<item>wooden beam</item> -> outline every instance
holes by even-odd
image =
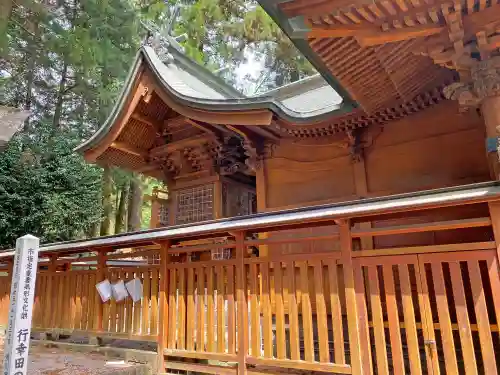
[[[217,129],[213,128],[210,124],[206,124],[198,122],[198,121],[187,118],[186,117],[186,122],[195,127],[215,137],[220,136],[223,134]]]
[[[162,155],[176,151],[187,147],[199,145],[200,143],[207,142],[214,140],[214,138],[210,136],[206,135],[202,135],[200,136],[194,137],[174,142],[169,143],[161,146],[156,147],[150,150],[149,156],[157,156]]]
[[[364,47],[382,44],[438,34],[446,28],[434,25],[426,25],[411,27],[407,27],[399,29],[391,29],[387,31],[383,31],[378,27],[367,26],[361,27],[358,25],[335,25],[334,28],[323,28],[313,27],[309,33],[307,34],[308,38],[333,38],[353,36],[356,38],[360,45]]]
[[[444,28],[439,26],[418,26],[412,27],[403,28],[399,30],[393,30],[370,35],[364,35],[356,36],[356,38],[362,47],[366,47],[395,42],[411,39],[439,34]]]
[[[148,154],[147,150],[142,150],[131,145],[127,143],[118,141],[112,142],[112,143],[110,147],[121,151],[130,154],[143,158],[146,158]]]

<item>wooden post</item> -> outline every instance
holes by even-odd
[[[56,292],[54,283],[56,270],[56,262],[58,257],[55,253],[49,256],[48,274],[48,278],[47,293],[48,293],[46,303],[45,310],[46,308],[45,314],[47,325],[43,328],[48,329],[54,328],[56,310],[54,305]]]
[[[160,255],[160,274],[159,297],[159,316],[158,339],[158,373],[163,373],[165,369],[164,349],[167,347],[168,331],[168,297],[167,299],[168,289],[168,250],[170,246],[170,240],[161,244]]]
[[[354,283],[354,276],[352,260],[352,240],[349,220],[343,220],[338,222],[340,229],[341,259],[343,267],[345,290],[346,305],[348,324],[349,342],[352,371],[353,374],[364,374],[363,369],[363,356],[366,349],[361,347],[360,331],[358,321],[358,311],[356,299],[356,293]]]
[[[104,305],[100,297],[99,293],[96,293],[95,298],[96,314],[96,318],[95,327],[97,332],[102,332],[103,330],[104,309]],[[96,283],[103,282],[105,278],[106,260],[106,251],[101,249],[98,253],[97,271],[96,278]]]
[[[152,229],[157,228],[159,225],[160,217],[159,219],[160,211],[160,203],[158,199],[158,189],[155,187],[152,192],[151,197],[151,209],[150,228]]]
[[[499,134],[497,128],[500,124],[500,96],[492,96],[484,99],[481,104],[481,111],[483,115],[486,129],[487,143],[487,156],[490,169],[490,174],[493,179],[498,180],[500,171],[499,160],[499,156],[497,150],[497,143],[495,140]]]
[[[236,247],[236,257],[237,261],[236,268],[236,273],[237,277],[236,281],[237,303],[237,307],[238,315],[237,320],[238,342],[238,375],[242,375],[246,374],[246,360],[248,348],[248,308],[246,292],[246,275],[244,259],[245,257],[245,247],[244,243],[245,235],[244,231],[235,233]]]
[[[490,217],[491,219],[494,236],[494,239],[496,244],[498,264],[500,264],[500,202],[489,202],[488,206],[489,206]]]

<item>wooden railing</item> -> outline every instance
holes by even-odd
[[[207,232],[193,236],[188,226],[183,235],[166,236],[148,244],[89,245],[77,250],[67,247],[41,254],[36,290],[33,324],[38,331],[158,342],[159,363],[163,368],[217,374],[253,374],[295,370],[353,374],[387,374],[460,373],[464,371],[496,375],[499,363],[500,283],[497,248],[493,234],[500,218],[490,217],[487,203],[448,208],[433,207],[420,212],[365,218],[344,218],[333,221],[307,221],[287,226],[271,225],[257,229],[240,229],[222,234]],[[142,281],[144,293],[142,299],[134,304],[130,298],[122,302],[101,302],[94,285],[103,279],[128,281],[135,277]],[[9,276],[0,276],[0,322],[6,323],[10,284]],[[223,247],[229,259],[211,260],[201,255]],[[150,264],[145,260],[153,256],[160,264]],[[8,260],[0,272],[10,272]]]

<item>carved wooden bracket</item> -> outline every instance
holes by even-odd
[[[466,108],[477,107],[486,98],[491,97],[500,96],[500,56],[494,56],[484,61],[478,61],[470,68],[470,78],[462,81],[451,84],[443,89],[443,93],[448,99],[457,100],[462,107]]]

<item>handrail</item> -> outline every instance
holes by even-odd
[[[136,245],[159,242],[169,239],[184,240],[205,235],[220,235],[243,230],[251,232],[270,231],[277,228],[282,229],[310,226],[311,223],[327,223],[336,220],[411,211],[453,206],[459,204],[470,204],[491,201],[500,199],[500,182],[489,182],[396,195],[377,198],[362,199],[346,202],[280,211],[262,213],[241,217],[222,219],[193,224],[148,230],[84,240],[63,242],[45,245],[40,248],[41,254],[63,252],[67,254],[81,252],[89,248],[108,248],[120,246]],[[0,252],[0,259],[14,256],[14,250]]]

